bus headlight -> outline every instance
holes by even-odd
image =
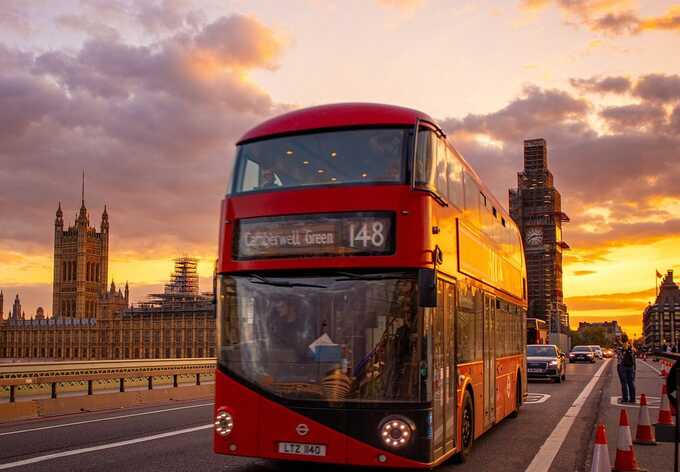
[[[214,424],[215,430],[220,436],[225,437],[229,435],[232,432],[234,425],[233,417],[229,413],[225,411],[220,411],[216,416]]]
[[[411,441],[415,428],[412,422],[405,418],[401,417],[387,417],[382,423],[379,429],[382,442],[387,446],[395,449],[403,447]]]

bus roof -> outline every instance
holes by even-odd
[[[436,126],[436,122],[428,115],[420,111],[408,108],[383,104],[365,103],[339,103],[313,107],[292,111],[267,120],[248,131],[238,140],[238,144],[265,137],[312,130],[345,127],[379,125],[415,125],[417,119],[426,121]]]

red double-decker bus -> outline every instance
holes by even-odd
[[[525,267],[519,230],[476,174],[449,143],[433,118],[412,109],[374,104],[337,104],[297,110],[272,119],[247,132],[238,142],[235,163],[221,211],[217,296],[218,340],[215,411],[214,451],[221,454],[370,466],[430,468],[458,453],[464,459],[476,438],[508,416],[517,415],[525,389]]]

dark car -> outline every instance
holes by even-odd
[[[566,367],[563,354],[556,345],[535,344],[527,346],[527,376],[531,378],[546,378],[553,379],[558,383],[566,379]]]
[[[572,350],[569,355],[569,361],[572,362],[579,362],[579,361],[595,363],[596,361],[596,354],[591,346],[575,346]]]

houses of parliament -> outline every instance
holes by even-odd
[[[3,315],[4,293],[0,292],[0,358],[43,360],[82,360],[208,357],[215,356],[215,312],[212,293],[200,293],[198,281],[197,260],[189,257],[181,257],[175,260],[175,270],[162,293],[154,294],[135,306],[130,303],[129,287],[117,288],[114,282],[108,283],[109,237],[109,217],[105,206],[98,229],[91,225],[85,202],[83,181],[81,205],[73,225],[65,229],[62,207],[59,203],[54,224],[54,265],[52,317],[45,317],[43,308],[38,308],[34,319],[26,319],[18,294],[6,319]]]

